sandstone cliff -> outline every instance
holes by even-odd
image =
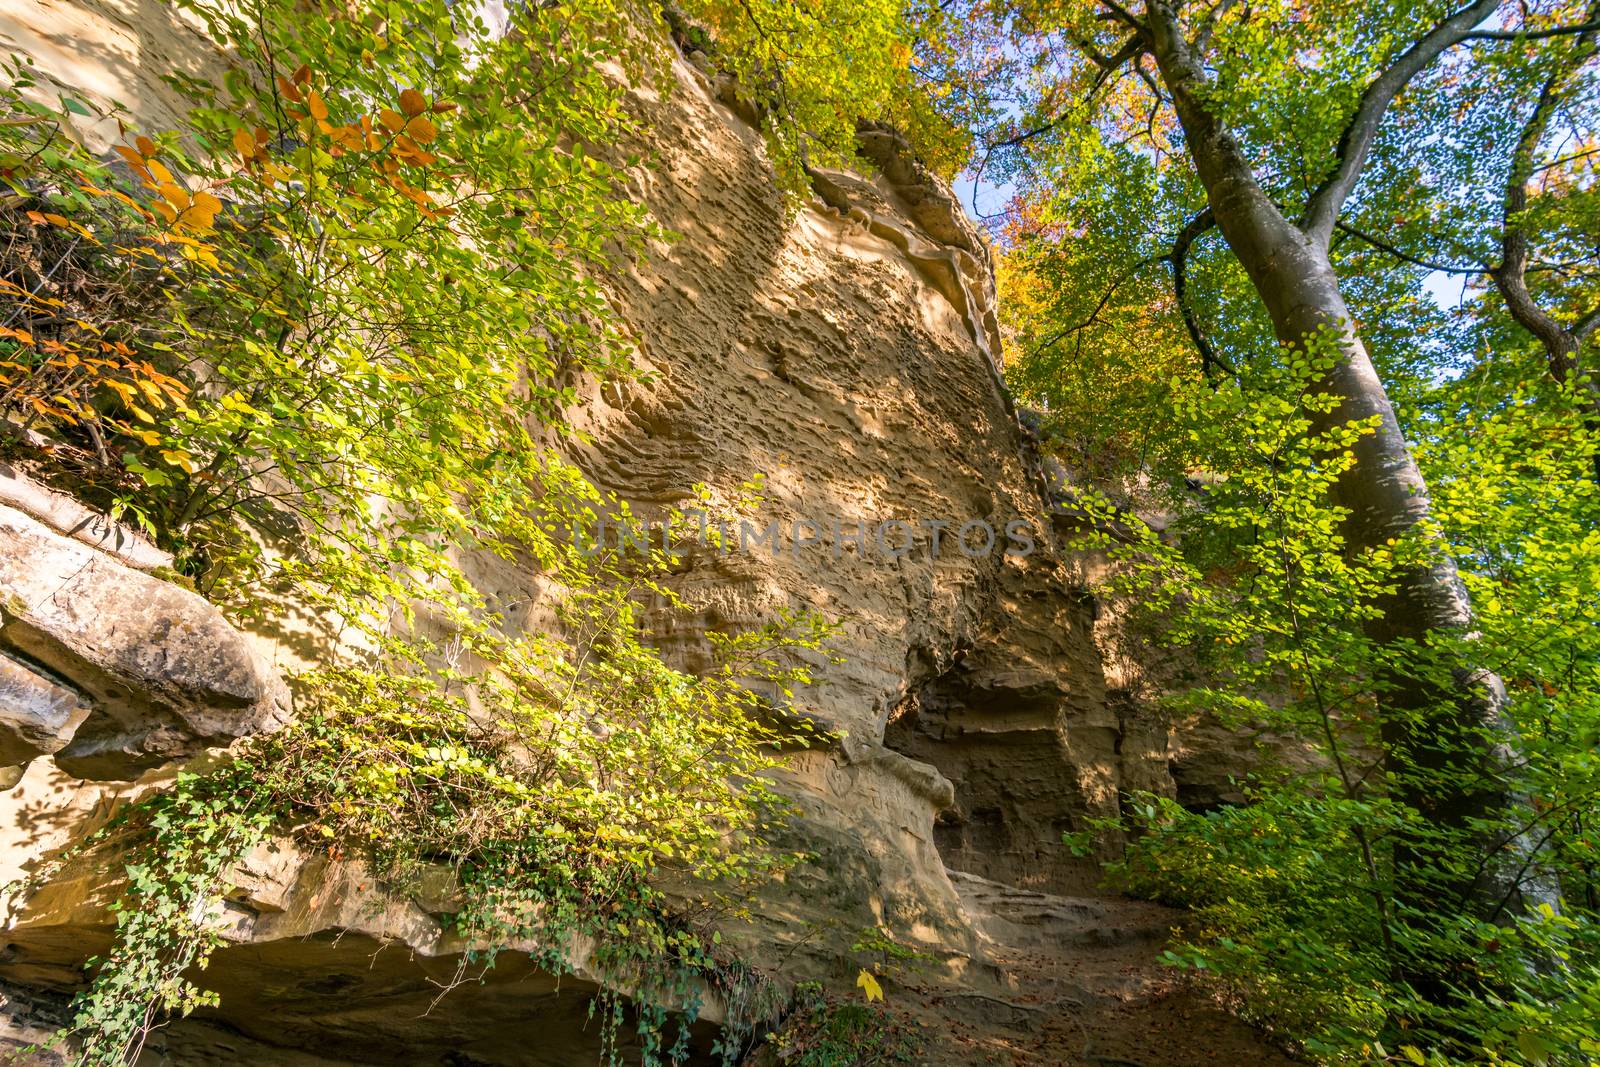
[[[991,1033],[1036,1033],[1039,1007],[1007,1002],[997,944],[1041,921],[1053,941],[1124,944],[1116,930],[1133,921],[1139,944],[1161,936],[1165,915],[1062,909],[1045,896],[1017,898],[997,883],[1052,893],[1088,891],[1096,871],[1065,853],[1060,834],[1116,807],[1120,789],[1174,790],[1169,764],[1186,742],[1142,710],[1122,664],[1109,676],[1086,579],[1094,562],[1063,553],[1044,476],[997,373],[994,294],[988,248],[948,195],[883,128],[863,129],[864,173],[816,173],[814,199],[791,211],[774,187],[760,136],[704,64],[674,55],[671,78],[632,91],[653,164],[631,172],[631,188],[677,236],[638,259],[620,256],[611,288],[650,376],[644,383],[591,388],[572,418],[590,437],[574,458],[646,519],[686,500],[697,483],[715,504],[734,509],[752,475],[766,476],[752,525],[822,526],[818,545],[691,550],[672,580],[693,610],[652,610],[652,640],[688,669],[706,660],[708,633],[738,629],[784,608],[811,608],[841,623],[838,664],[822,663],[806,701],[838,735],[835,744],[791,755],[781,781],[800,809],[793,842],[814,857],[764,894],[748,927],[729,933],[755,965],[796,977],[848,975],[851,939],[877,924],[934,958],[928,986]],[[0,761],[27,765],[19,784],[0,798],[0,856],[9,875],[27,873],[199,751],[281,720],[289,703],[276,672],[302,655],[270,634],[238,635],[206,605],[103,538],[87,544],[21,481],[8,509],[0,512]],[[252,854],[227,909],[227,942],[206,976],[223,1006],[161,1032],[146,1055],[166,1063],[582,1063],[590,1053],[584,981],[557,986],[526,963],[506,965],[428,1010],[461,954],[425,899],[391,900],[352,863],[282,847]],[[0,38],[33,53],[47,72],[158,124],[169,105],[157,78],[173,65],[206,70],[207,43],[157,5],[25,3],[0,16]],[[50,1029],[83,959],[104,944],[118,879],[115,855],[78,860],[15,906],[0,963],[13,1042]],[[1035,549],[1026,556],[917,543],[904,556],[840,542],[827,527],[892,520],[1025,529]],[[538,581],[501,560],[471,560],[473,580],[499,604],[539,601]]]

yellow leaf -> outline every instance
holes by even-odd
[[[134,383],[149,400],[152,405],[159,410],[165,407],[165,397],[154,383],[143,379],[135,379]]]
[[[167,167],[155,160],[148,160],[149,171],[158,184],[177,184],[176,179]]]
[[[243,128],[236,128],[233,132],[232,139],[234,148],[247,162],[254,158],[256,150],[256,142],[251,133]]]
[[[181,211],[188,209],[191,204],[191,197],[187,190],[180,186],[172,183],[164,183],[159,189],[160,195],[170,204]]]
[[[326,120],[329,115],[329,111],[325,103],[315,90],[307,90],[307,103],[311,116],[318,121]]]
[[[169,463],[182,469],[186,472],[191,474],[195,472],[196,468],[192,461],[192,457],[186,452],[179,450],[162,450],[161,456]]]
[[[200,228],[210,228],[222,206],[221,201],[210,193],[200,191],[194,195],[192,204],[185,214],[184,219],[186,224]]]
[[[856,986],[863,990],[866,999],[869,1003],[875,1000],[880,1001],[884,999],[883,992],[880,984],[874,976],[866,969],[862,969],[858,975]]]

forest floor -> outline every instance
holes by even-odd
[[[993,986],[992,992],[951,992],[902,982],[914,1003],[907,1006],[931,1040],[926,1063],[967,1067],[1293,1067],[1298,1063],[1261,1033],[1235,1017],[1180,974],[1158,963],[1158,956],[1183,914],[1158,905],[1116,897],[1060,897],[1023,890],[952,871],[952,878],[985,943],[986,953],[997,969],[975,987]]]

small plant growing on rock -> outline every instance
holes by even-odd
[[[871,1003],[827,993],[819,983],[804,983],[796,989],[793,1009],[781,1028],[769,1036],[769,1046],[756,1056],[754,1064],[788,1067],[867,1067],[915,1063],[924,1045],[912,1021],[879,1003]]]

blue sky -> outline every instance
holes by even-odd
[[[985,221],[981,215],[995,215],[1003,211],[1010,198],[1013,188],[1009,183],[997,185],[987,179],[975,184],[970,174],[962,173],[953,184],[953,189],[969,217],[982,226]],[[1453,309],[1461,303],[1464,286],[1469,279],[1462,276],[1435,271],[1424,279],[1424,289],[1440,308]]]

